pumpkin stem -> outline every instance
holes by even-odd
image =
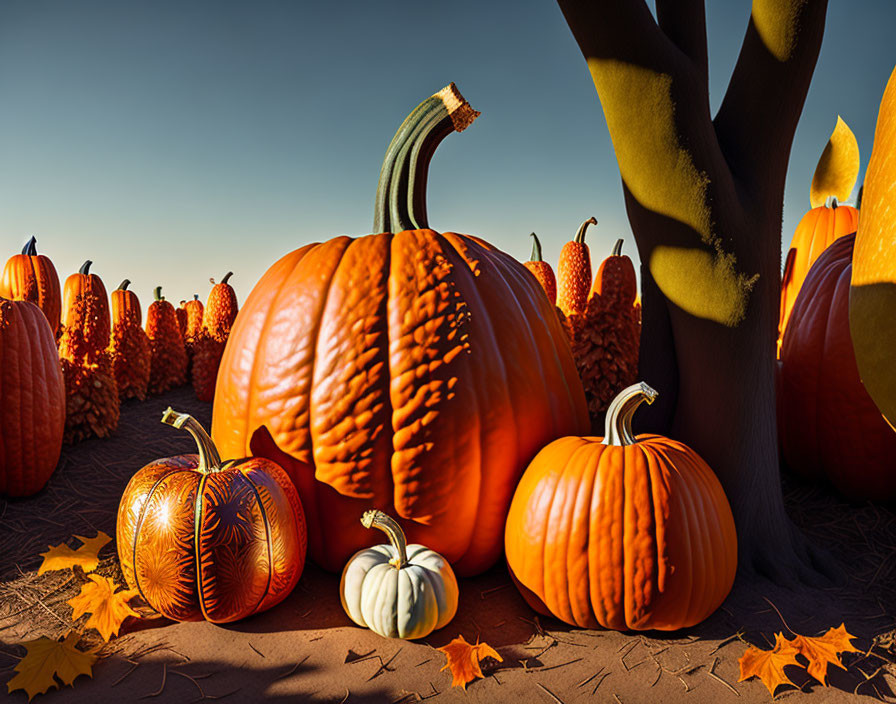
[[[828,196],[825,203],[825,207],[831,209],[836,209],[839,205],[838,199],[834,196]]]
[[[618,239],[614,246],[610,256],[621,256],[622,248],[624,240],[622,239]]]
[[[230,271],[221,279],[220,283],[223,284],[227,284],[230,278],[233,274],[233,273],[234,272]]]
[[[635,444],[636,440],[632,434],[631,423],[632,416],[641,403],[653,404],[659,393],[644,382],[639,382],[622,390],[612,401],[606,413],[605,434],[601,444],[619,446]]]
[[[79,270],[79,274],[85,275],[89,275],[89,269],[92,264],[92,260],[86,260]]]
[[[127,289],[131,282],[130,280],[126,279],[121,282],[121,283],[118,288],[118,290],[125,290]]]
[[[199,422],[190,415],[176,412],[169,406],[163,413],[161,422],[172,426],[178,429],[186,429],[194,438],[198,446],[199,464],[196,470],[204,473],[221,471],[221,458],[213,441]]]
[[[532,251],[530,255],[530,261],[537,262],[543,261],[542,251],[542,247],[540,242],[535,232],[532,232],[530,236],[531,236],[533,240]]]
[[[422,102],[403,122],[388,147],[381,170],[376,194],[373,233],[378,233],[427,228],[426,187],[429,163],[438,145],[448,134],[465,130],[479,115],[460,94],[452,82],[440,91]]]
[[[164,301],[165,299],[161,294],[162,287],[161,286],[157,286],[154,290],[154,299],[157,301]]]
[[[597,220],[592,216],[581,224],[574,238],[575,242],[584,244],[585,240],[585,233],[589,225],[597,225]]]
[[[396,553],[396,557],[389,562],[398,569],[406,567],[408,563],[406,547],[406,537],[400,525],[390,516],[381,511],[373,509],[365,512],[361,519],[362,525],[366,528],[374,527],[386,533]]]
[[[23,255],[33,256],[37,256],[36,243],[36,237],[32,236],[29,240],[24,246],[22,252]]]
[[[194,294],[194,300],[199,300],[199,296],[198,294]]]

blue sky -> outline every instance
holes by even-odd
[[[370,232],[376,183],[384,150],[404,116],[424,98],[453,80],[482,116],[468,131],[447,137],[433,160],[429,185],[429,216],[433,228],[478,234],[523,260],[529,256],[529,231],[539,232],[551,263],[582,220],[594,214],[601,223],[588,233],[595,264],[621,236],[628,254],[634,253],[617,167],[600,106],[584,61],[556,5],[548,0],[509,2],[256,2],[56,2],[15,0],[0,4],[0,257],[12,255],[32,233],[64,278],[89,258],[110,289],[127,276],[146,305],[156,284],[174,301],[209,292],[209,279],[231,271],[241,302],[261,274],[279,255],[311,241]],[[784,210],[784,245],[807,207],[812,170],[840,113],[855,132],[866,167],[879,101],[896,58],[891,35],[896,23],[894,0],[830,0],[824,44],[791,155]],[[712,106],[720,102],[746,26],[751,3],[715,0],[707,3]]]

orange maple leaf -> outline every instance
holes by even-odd
[[[807,669],[808,674],[826,686],[827,664],[831,663],[845,670],[838,653],[847,652],[860,652],[849,642],[856,637],[848,633],[843,624],[838,628],[831,628],[821,637],[808,637],[800,635],[789,641],[798,650],[799,654],[806,658],[809,662]]]
[[[86,623],[87,628],[95,628],[106,642],[113,635],[117,635],[122,622],[129,616],[141,617],[126,603],[138,593],[135,588],[116,592],[117,585],[110,579],[96,574],[87,575],[91,581],[83,585],[80,594],[67,601],[73,608],[72,620],[76,620],[85,613],[92,614]]]
[[[784,638],[782,633],[777,633],[775,646],[770,650],[763,650],[751,645],[739,660],[740,668],[740,677],[738,681],[743,681],[757,675],[766,686],[773,697],[777,686],[784,684],[795,685],[784,672],[784,667],[788,665],[800,665],[796,658],[799,651],[791,642]]]
[[[45,572],[71,568],[77,565],[82,567],[85,572],[91,572],[97,568],[99,563],[98,552],[111,541],[111,537],[99,530],[95,538],[87,538],[80,536],[73,536],[82,542],[81,546],[74,550],[64,543],[54,546],[48,546],[48,551],[40,554],[44,559],[38,570],[39,575]]]
[[[26,649],[27,653],[14,668],[17,674],[7,682],[8,693],[22,688],[28,696],[29,702],[36,694],[40,694],[59,686],[57,679],[70,686],[79,675],[85,674],[92,677],[92,666],[97,658],[93,651],[80,651],[76,646],[81,634],[70,631],[62,641],[50,639],[45,636],[22,644]]]
[[[502,657],[488,644],[478,642],[474,645],[467,642],[462,635],[452,640],[449,644],[437,649],[445,653],[448,662],[440,671],[450,668],[453,677],[452,686],[459,686],[465,689],[467,683],[474,679],[483,677],[479,662],[486,657],[491,657],[499,661],[503,661]]]

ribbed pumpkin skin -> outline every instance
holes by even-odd
[[[847,235],[834,243],[820,256],[807,276],[792,312],[782,345],[778,422],[782,454],[787,465],[799,474],[816,479],[827,478],[839,491],[852,498],[881,501],[896,498],[896,432],[887,424],[860,380],[849,329],[849,293],[855,235]]]
[[[11,496],[26,496],[36,493],[47,483],[57,464],[60,455],[65,418],[65,391],[53,333],[44,314],[38,307],[27,301],[13,301],[0,298],[0,494]]]
[[[778,331],[779,347],[798,294],[811,267],[825,249],[838,239],[848,234],[855,233],[858,225],[858,209],[847,205],[839,205],[835,207],[820,206],[812,209],[805,214],[796,228],[785,262],[785,267],[782,279],[782,288]]]
[[[0,296],[12,300],[27,300],[38,306],[44,312],[55,338],[58,331],[61,317],[62,303],[59,278],[51,259],[43,255],[18,254],[13,256],[8,260],[0,277]]]
[[[171,303],[163,299],[153,301],[147,311],[146,333],[150,342],[151,354],[150,377],[148,387],[150,393],[159,394],[182,385],[186,382],[187,358],[183,339],[180,333],[174,308]]]
[[[112,313],[112,328],[110,344],[108,350],[112,360],[112,366],[118,389],[120,399],[133,398],[145,400],[149,379],[151,355],[150,342],[142,326],[142,312],[138,297],[133,291],[120,288],[113,291],[111,295]]]
[[[473,237],[424,229],[354,238],[340,237],[288,253],[271,267],[252,291],[237,319],[222,359],[215,395],[213,437],[224,453],[269,456],[288,471],[298,489],[309,520],[312,558],[333,572],[374,539],[357,518],[371,506],[397,516],[410,541],[426,545],[444,556],[460,574],[477,574],[492,565],[501,553],[501,533],[512,493],[525,465],[545,441],[589,427],[581,385],[556,315],[534,278],[513,258]]]
[[[681,443],[656,435],[639,435],[634,445],[609,447],[593,437],[565,437],[551,443],[538,454],[527,469],[514,495],[507,521],[505,545],[508,566],[524,597],[535,610],[581,628],[600,627],[618,630],[674,630],[700,623],[721,605],[733,585],[737,563],[737,542],[733,518],[725,494],[711,469],[694,452]]]
[[[185,455],[158,460],[142,468],[130,480],[120,503],[117,525],[117,544],[122,570],[129,586],[136,589],[153,608],[166,617],[178,621],[206,620],[218,623],[231,622],[272,607],[288,595],[298,581],[304,565],[306,538],[302,509],[293,486],[279,466],[260,458],[227,463],[222,471],[205,474],[198,471],[198,455]]]

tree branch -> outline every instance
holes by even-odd
[[[714,122],[718,139],[732,172],[758,199],[762,206],[780,210],[788,161],[794,135],[813,74],[823,37],[827,0],[754,0],[752,14],[740,54],[723,101]]]
[[[708,57],[704,0],[656,0],[656,11],[658,25],[670,40],[692,61],[699,77],[708,90]]]

